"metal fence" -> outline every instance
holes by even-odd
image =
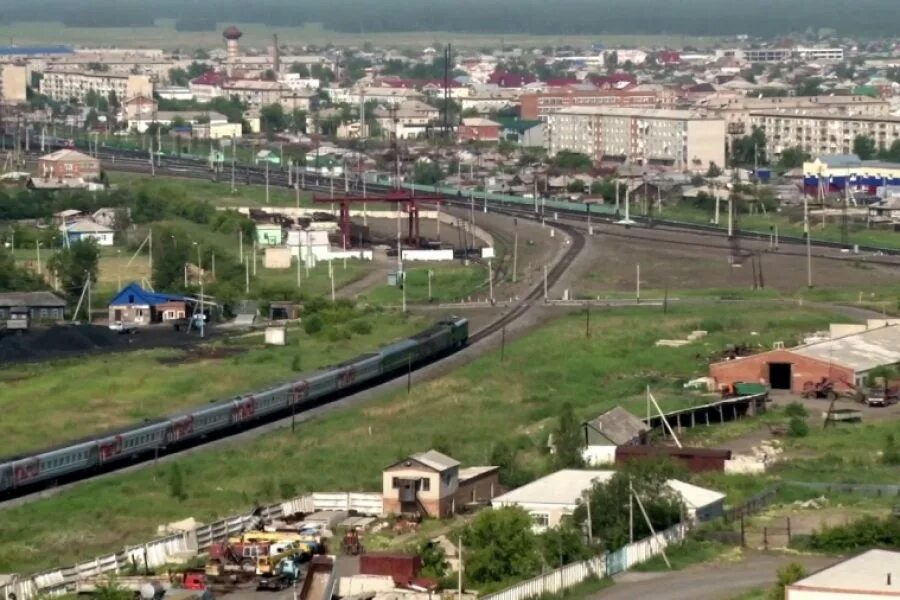
[[[688,528],[683,524],[679,524],[662,532],[603,555],[567,565],[493,594],[483,596],[481,600],[523,600],[547,594],[555,594],[574,586],[592,577],[601,578],[622,572],[659,554],[662,549],[673,543],[684,539]]]
[[[861,484],[845,483],[823,482],[805,482],[789,480],[784,482],[785,485],[802,487],[822,492],[856,494],[875,496],[900,496],[900,485],[890,484]]]
[[[75,592],[75,584],[80,579],[124,572],[131,570],[156,569],[179,559],[189,558],[207,550],[213,543],[221,541],[244,530],[255,522],[258,516],[269,520],[320,510],[352,510],[365,514],[381,515],[382,511],[381,494],[341,492],[305,495],[283,502],[263,507],[255,515],[250,513],[228,517],[213,523],[153,540],[144,544],[128,546],[119,552],[102,556],[70,566],[25,576],[13,575],[11,579],[0,586],[0,599],[9,600],[13,593],[18,600],[28,600],[42,596],[54,596]]]

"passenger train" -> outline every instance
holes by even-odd
[[[365,354],[337,365],[325,368],[301,379],[284,383],[260,392],[211,403],[162,418],[147,421],[119,430],[26,455],[0,458],[0,496],[14,496],[44,485],[51,485],[63,479],[74,479],[96,470],[109,469],[140,456],[162,454],[174,448],[189,445],[205,438],[253,426],[261,420],[290,412],[298,412],[334,399],[339,393],[360,387],[389,375],[400,373],[463,347],[468,342],[468,320],[460,317],[451,317],[440,321],[428,329],[410,338],[395,342],[376,352]]]

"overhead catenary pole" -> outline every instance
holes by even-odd
[[[244,260],[245,270],[245,294],[249,294],[250,271],[249,268],[249,256]]]
[[[636,266],[636,303],[640,303],[640,265],[639,262]]]
[[[518,246],[518,237],[517,218],[514,218],[514,243],[513,262],[512,283],[517,283],[517,268]]]
[[[805,193],[804,195],[804,232],[806,247],[807,277],[807,285],[809,288],[813,287],[811,250],[811,239],[809,224],[808,199]]]
[[[236,139],[234,134],[232,134],[231,139],[231,147],[232,151],[231,162],[231,192],[233,195],[236,191],[235,182],[236,151]]]
[[[239,228],[237,232],[239,241],[239,262],[244,263],[243,244],[243,230]]]
[[[488,273],[489,291],[489,295],[490,303],[493,304],[494,302],[493,285],[492,262],[489,258],[488,263],[488,267],[489,275]]]
[[[633,505],[634,493],[632,479],[629,475],[629,537],[629,543],[634,543],[634,530],[633,509]]]
[[[547,277],[548,279],[547,267],[548,266],[544,265],[543,270],[543,277],[544,299],[545,303],[548,299],[548,284]]]

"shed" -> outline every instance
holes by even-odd
[[[43,291],[36,292],[14,292],[0,293],[0,320],[8,319],[11,311],[24,309],[28,311],[29,320],[63,320],[66,305],[65,301],[51,292]]]
[[[634,460],[658,460],[662,458],[668,458],[682,463],[692,472],[702,472],[709,471],[724,472],[726,461],[731,459],[731,450],[693,447],[645,446],[623,446],[617,448],[615,452],[615,463],[620,464]]]
[[[583,456],[587,464],[596,465],[613,463],[616,459],[616,448],[620,446],[645,444],[647,435],[650,430],[649,426],[625,409],[618,406],[593,419],[582,424],[584,435],[585,448],[583,452]]]
[[[263,246],[277,246],[282,244],[282,228],[280,224],[264,223],[257,223],[256,227],[257,243]]]
[[[184,318],[188,311],[187,304],[191,301],[183,296],[154,292],[146,290],[136,283],[132,282],[125,286],[111,301],[108,307],[110,322],[120,322],[138,325],[147,325],[180,318]]]
[[[838,598],[849,600],[858,600],[894,598],[900,598],[900,552],[880,549],[872,549],[819,571],[787,586],[785,590],[785,600],[832,600]]]

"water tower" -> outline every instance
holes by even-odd
[[[239,47],[238,41],[243,35],[241,31],[233,25],[224,30],[223,35],[226,41],[227,61],[232,62],[238,57]]]

